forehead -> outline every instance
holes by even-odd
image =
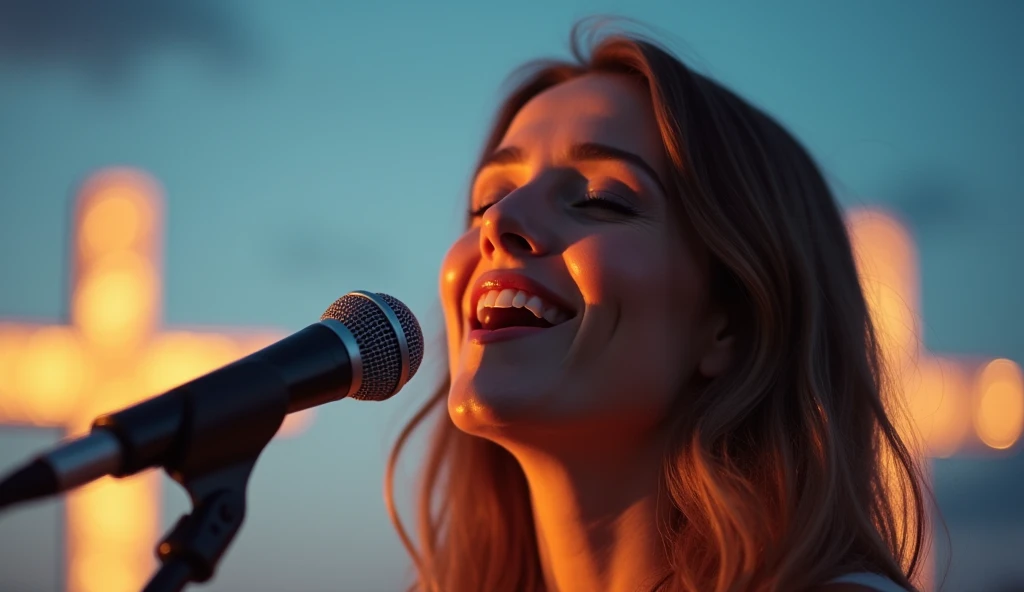
[[[658,170],[662,170],[662,145],[651,103],[646,90],[637,82],[621,75],[605,74],[588,74],[550,88],[530,100],[517,114],[511,123],[499,147],[517,146],[533,157],[537,153],[553,153],[575,144],[589,142],[607,145],[634,153],[642,157]]]

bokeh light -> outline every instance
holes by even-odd
[[[102,256],[92,268],[84,272],[72,303],[73,317],[87,339],[103,348],[116,349],[131,347],[141,342],[152,327],[159,284],[153,264],[138,254],[126,250]]]
[[[65,423],[73,406],[88,386],[90,370],[83,345],[76,332],[71,328],[55,326],[39,329],[28,338],[22,351],[10,362],[15,366],[13,388],[20,393],[21,409],[33,424],[52,426]]]
[[[241,356],[240,347],[227,336],[211,334],[199,334],[188,332],[169,332],[154,337],[153,342],[140,363],[140,377],[143,388],[148,392],[155,394],[177,386],[229,363]]]
[[[145,236],[146,219],[148,212],[141,206],[137,188],[123,185],[115,185],[94,196],[91,203],[83,216],[79,238],[80,251],[84,257],[92,257],[98,254],[137,248],[140,238]]]
[[[906,388],[907,407],[917,432],[931,456],[945,458],[955,454],[967,437],[971,427],[968,419],[971,411],[966,395],[970,390],[970,381],[963,367],[947,360],[927,358],[920,361],[917,372],[912,374],[913,379],[907,381]]]
[[[1024,426],[1024,380],[1019,366],[1011,360],[997,359],[987,364],[980,374],[977,385],[978,402],[975,418],[975,424],[979,438],[988,446],[995,449],[1007,449],[1014,445],[1020,437]]]
[[[68,497],[68,540],[73,553],[69,553],[68,580],[72,589],[81,592],[95,592],[134,591],[140,589],[150,576],[156,564],[153,554],[154,539],[159,527],[159,475],[150,473],[123,479],[104,478],[79,489]]]
[[[858,269],[864,293],[876,325],[876,330],[883,348],[892,363],[898,367],[917,354],[919,333],[916,313],[919,297],[917,279],[917,255],[912,239],[900,223],[890,215],[876,210],[850,212],[848,217]]]
[[[17,369],[21,366],[20,357],[31,330],[22,326],[7,324],[0,324],[0,415],[8,421],[19,422],[29,421],[22,411],[21,397],[17,396],[18,390],[16,376]]]

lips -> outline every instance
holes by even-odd
[[[502,336],[510,338],[535,333],[563,323],[575,316],[575,310],[565,300],[543,285],[520,273],[496,270],[482,274],[471,295],[472,312],[469,316],[469,323],[475,341],[490,341]]]

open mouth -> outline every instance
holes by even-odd
[[[512,328],[532,328],[541,329],[550,328],[565,322],[572,318],[572,313],[546,300],[540,296],[521,289],[506,288],[482,291],[478,298],[475,315],[470,320],[471,328],[489,331]]]

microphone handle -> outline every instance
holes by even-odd
[[[269,440],[278,429],[286,414],[340,399],[350,394],[353,373],[348,338],[354,346],[354,338],[339,321],[329,319],[311,325],[257,352],[158,396],[123,410],[97,418],[92,428],[112,431],[121,444],[122,461],[114,476],[126,476],[153,466],[164,466],[170,475],[182,470],[201,471],[225,466],[250,457],[255,440]]]
[[[89,434],[61,444],[5,477],[0,484],[0,507],[69,490],[107,475],[124,477],[155,466],[164,466],[172,476],[181,471],[199,472],[222,467],[250,457],[274,436],[285,415],[346,397],[359,389],[362,377],[362,362],[355,336],[340,321],[327,318],[246,357],[148,400],[96,419]]]

